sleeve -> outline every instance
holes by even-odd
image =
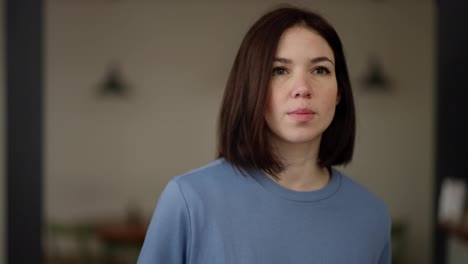
[[[144,242],[138,260],[137,264],[158,264],[162,263],[173,264],[186,264],[189,250],[190,220],[187,205],[179,186],[173,179],[165,188],[160,197],[155,211],[148,228]]]
[[[387,211],[386,210],[385,229],[385,244],[380,254],[378,264],[391,264],[392,258],[392,248],[391,237],[392,223],[391,218]]]
[[[378,264],[391,264],[391,243],[389,239],[386,243],[386,244],[381,253]]]

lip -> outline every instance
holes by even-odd
[[[301,122],[305,122],[310,120],[313,119],[316,113],[310,109],[306,108],[300,108],[289,112],[288,111],[288,116],[297,121]]]
[[[289,114],[315,114],[315,112],[307,108],[299,108],[293,111],[287,113]]]

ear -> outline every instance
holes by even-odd
[[[336,105],[338,105],[340,103],[341,99],[341,95],[339,91],[337,92]]]

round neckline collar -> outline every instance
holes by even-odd
[[[317,190],[309,191],[295,191],[287,188],[281,185],[275,181],[259,170],[255,170],[251,173],[253,177],[263,188],[272,193],[279,196],[284,199],[300,202],[315,202],[326,199],[330,197],[337,192],[341,184],[341,180],[342,176],[335,168],[331,168],[330,181],[322,188]]]

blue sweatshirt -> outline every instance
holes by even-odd
[[[223,159],[219,159],[203,167],[174,178],[168,184],[161,195],[146,235],[145,241],[138,260],[139,264],[298,264],[306,263],[317,264],[390,264],[391,254],[390,234],[391,224],[390,218],[383,202],[357,183],[333,168],[329,183],[323,189],[307,192],[299,192],[284,188],[259,171],[252,171],[244,175]]]

